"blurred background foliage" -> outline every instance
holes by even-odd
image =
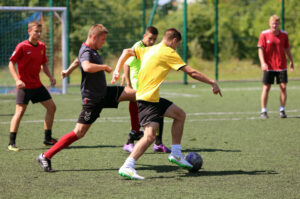
[[[87,33],[92,24],[100,23],[108,28],[109,34],[106,43],[101,51],[106,61],[110,62],[120,55],[122,49],[130,47],[143,36],[142,17],[142,0],[121,0],[115,1],[93,0],[69,0],[69,36],[70,62],[76,57],[81,44],[86,40]],[[221,61],[232,60],[247,60],[258,67],[257,43],[260,32],[269,28],[268,21],[270,16],[274,14],[281,16],[281,0],[219,0],[219,57]],[[188,0],[188,58],[193,63],[199,63],[199,60],[206,61],[212,61],[214,57],[214,0]],[[182,31],[183,17],[183,1],[177,0],[160,0],[152,25],[156,26],[159,31],[159,41],[163,33],[167,28],[174,27]],[[300,60],[300,51],[299,47],[300,41],[300,7],[299,0],[285,0],[285,29],[289,34],[291,49],[296,67]],[[0,6],[49,6],[49,0],[0,0]],[[153,0],[146,0],[146,26],[150,15],[153,4]],[[53,0],[53,6],[66,6],[66,0]],[[181,47],[178,52],[181,53]]]

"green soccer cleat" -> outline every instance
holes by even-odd
[[[182,168],[187,169],[188,169],[188,170],[193,168],[193,167],[190,163],[185,160],[182,154],[178,155],[175,155],[171,153],[168,158],[169,161],[177,165]]]
[[[14,144],[10,145],[8,145],[8,150],[11,151],[18,152],[20,149]]]
[[[144,180],[145,178],[141,176],[139,176],[134,168],[125,167],[121,167],[119,170],[119,175],[132,180]]]

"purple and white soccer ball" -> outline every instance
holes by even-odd
[[[203,160],[200,154],[196,152],[191,152],[186,155],[185,156],[185,160],[189,162],[189,163],[193,165],[193,168],[188,170],[191,172],[196,172],[201,169],[201,168],[203,164]]]

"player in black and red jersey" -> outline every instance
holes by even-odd
[[[93,123],[100,115],[103,108],[117,108],[120,101],[135,101],[135,90],[128,87],[118,86],[107,86],[106,81],[105,72],[111,73],[112,69],[110,66],[103,64],[102,57],[98,54],[97,50],[99,50],[105,42],[108,32],[108,30],[101,24],[96,24],[90,28],[87,40],[83,43],[79,52],[78,59],[82,76],[81,85],[82,105],[82,109],[76,125],[74,129],[59,139],[57,143],[44,153],[41,154],[36,158],[42,168],[47,172],[53,171],[50,159],[58,152],[84,136]],[[76,59],[70,68],[71,69],[76,66]]]
[[[56,140],[52,136],[52,128],[56,107],[47,89],[41,83],[39,75],[41,68],[48,77],[52,85],[55,85],[56,81],[54,77],[50,73],[46,64],[47,62],[45,44],[39,40],[42,32],[42,23],[35,21],[28,23],[28,29],[29,39],[18,44],[10,59],[9,66],[9,70],[16,83],[17,93],[15,113],[11,121],[10,128],[10,139],[8,147],[8,150],[13,151],[19,151],[19,149],[16,145],[16,137],[20,122],[29,102],[35,103],[40,102],[47,110],[44,122],[45,136],[43,144],[48,145],[52,145],[56,143]],[[15,65],[18,64],[18,74]]]

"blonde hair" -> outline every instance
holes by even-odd
[[[34,27],[42,28],[42,26],[41,22],[37,21],[33,21],[29,23],[28,26],[28,30],[30,30]]]
[[[102,34],[107,34],[108,32],[108,30],[101,24],[96,24],[92,26],[89,31],[88,36],[89,38],[93,38],[91,37],[95,35],[97,36],[104,35]]]
[[[279,21],[280,23],[280,17],[277,15],[272,15],[269,20],[270,22],[273,21]]]

